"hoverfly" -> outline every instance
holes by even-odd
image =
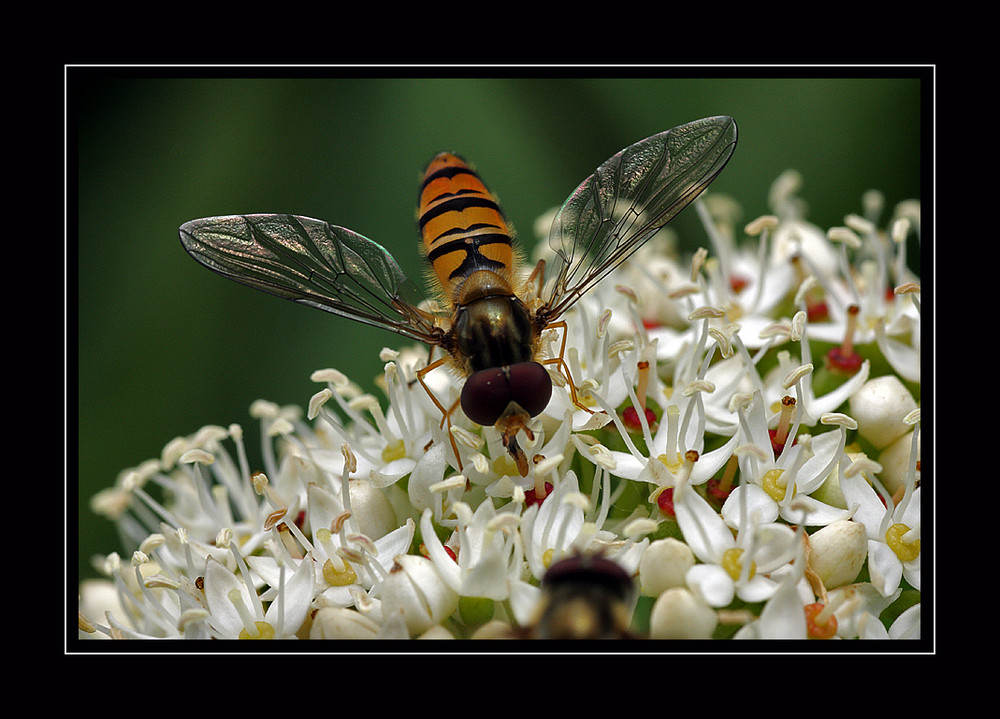
[[[520,633],[524,638],[543,639],[610,639],[639,638],[630,629],[631,618],[637,592],[634,579],[617,563],[598,554],[571,554],[551,565],[542,578],[540,599],[533,621]]]
[[[285,214],[258,214],[212,217],[190,221],[180,227],[180,242],[195,260],[221,275],[263,291],[394,332],[429,345],[432,356],[416,376],[449,425],[457,403],[446,409],[423,381],[429,371],[446,364],[465,380],[459,403],[470,420],[484,426],[495,426],[522,476],[528,474],[528,462],[515,437],[521,429],[532,440],[527,422],[546,408],[552,392],[550,375],[543,365],[555,365],[567,378],[574,403],[583,408],[563,356],[542,358],[541,337],[543,330],[562,327],[565,348],[565,323],[558,319],[585,293],[632,254],[708,186],[728,162],[738,138],[734,119],[722,116],[695,121],[652,136],[626,148],[607,160],[569,196],[554,219],[548,241],[556,256],[554,275],[546,282],[544,260],[525,278],[519,265],[512,228],[491,192],[468,163],[453,153],[438,153],[426,167],[419,195],[418,224],[424,250],[444,309],[435,313],[421,306],[420,294],[385,248],[355,232],[320,220]],[[449,431],[453,450],[462,469],[457,446]],[[431,362],[435,346],[445,355]]]

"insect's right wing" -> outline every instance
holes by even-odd
[[[316,219],[284,214],[255,214],[204,218],[188,222],[180,227],[180,239],[187,252],[199,263],[220,274],[248,286],[374,326],[383,328],[422,342],[434,344],[440,336],[428,315],[417,310],[419,292],[388,252],[378,244],[354,232]]]
[[[703,191],[725,166],[734,151],[737,139],[736,123],[731,117],[719,116],[695,121],[649,137],[626,148],[606,161],[570,195],[554,219],[548,241],[558,260],[555,279],[546,290],[546,318],[558,317],[601,279],[624,261]]]

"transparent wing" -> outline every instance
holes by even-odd
[[[434,331],[432,320],[416,309],[420,294],[389,253],[378,244],[352,231],[310,218],[279,214],[258,214],[203,218],[186,223],[180,227],[180,239],[187,252],[202,265],[239,283],[427,343],[434,344],[441,333]]]
[[[557,317],[607,274],[621,263],[701,193],[723,169],[734,151],[737,139],[736,123],[731,117],[719,116],[695,121],[652,136],[626,148],[606,161],[570,195],[554,219],[548,241],[558,258],[554,282],[550,283],[544,311],[549,319]]]

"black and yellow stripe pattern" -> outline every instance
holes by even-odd
[[[456,288],[473,273],[480,270],[487,270],[502,276],[509,284],[513,273],[514,252],[512,244],[512,232],[495,198],[476,173],[461,157],[450,153],[439,153],[427,166],[419,193],[418,224],[427,258],[448,297],[454,299]]]

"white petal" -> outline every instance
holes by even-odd
[[[900,614],[890,627],[888,633],[889,638],[896,639],[906,638],[907,639],[920,639],[920,603],[910,607]]]
[[[809,526],[824,526],[832,522],[851,518],[850,511],[821,502],[807,495],[796,495],[792,505],[788,507],[781,507],[780,513],[782,518],[793,524],[803,523]]]
[[[736,545],[731,531],[721,517],[693,487],[686,485],[680,493],[674,492],[674,510],[685,541],[699,559],[704,562],[716,562],[726,550]]]
[[[774,593],[761,612],[757,628],[759,637],[763,639],[805,639],[807,635],[805,615],[802,604],[794,582],[784,581]]]
[[[727,525],[735,529],[740,529],[741,503],[745,498],[746,504],[746,515],[751,525],[760,522],[769,523],[774,521],[779,515],[779,508],[777,503],[759,486],[755,484],[737,486],[730,494],[722,508],[722,516]]]
[[[714,450],[700,455],[699,459],[695,463],[690,476],[691,484],[701,484],[712,478],[729,460],[740,436],[735,433],[732,438],[724,445]]]
[[[445,550],[440,540],[434,531],[432,521],[432,513],[430,509],[425,509],[421,517],[420,524],[424,547],[442,579],[452,591],[459,592],[462,586],[462,573],[460,567]]]
[[[857,506],[857,510],[853,516],[853,520],[862,523],[866,528],[869,539],[885,540],[878,536],[880,526],[886,510],[874,489],[868,484],[860,473],[844,477],[842,472],[840,479],[840,486],[842,494],[849,509]]]
[[[520,626],[528,626],[534,620],[536,611],[541,594],[540,588],[523,581],[515,582],[510,592],[510,604],[515,619]]]
[[[868,547],[868,563],[871,582],[883,596],[895,591],[899,586],[903,571],[903,567],[896,554],[883,542],[870,539]]]
[[[809,416],[814,421],[827,412],[832,412],[852,396],[856,391],[868,378],[871,363],[866,359],[859,370],[848,380],[827,394],[810,401],[807,409]]]
[[[760,575],[756,575],[747,582],[737,587],[737,595],[742,601],[749,602],[759,602],[768,600],[776,591],[780,585],[764,576]]]
[[[311,555],[307,555],[298,565],[293,573],[286,567],[284,588],[280,588],[282,600],[274,599],[266,611],[265,618],[283,637],[292,636],[302,626],[311,607],[311,603],[314,595],[315,579],[314,563]]]
[[[735,593],[735,584],[729,575],[719,566],[715,564],[697,564],[689,569],[685,578],[686,584],[709,605],[716,607],[724,607],[729,605],[733,600]]]
[[[241,617],[228,598],[228,592],[238,588],[243,605],[252,611],[252,600],[245,584],[216,559],[209,557],[206,563],[204,586],[205,599],[212,616],[210,622],[217,631],[226,636],[235,638],[244,627]]]

